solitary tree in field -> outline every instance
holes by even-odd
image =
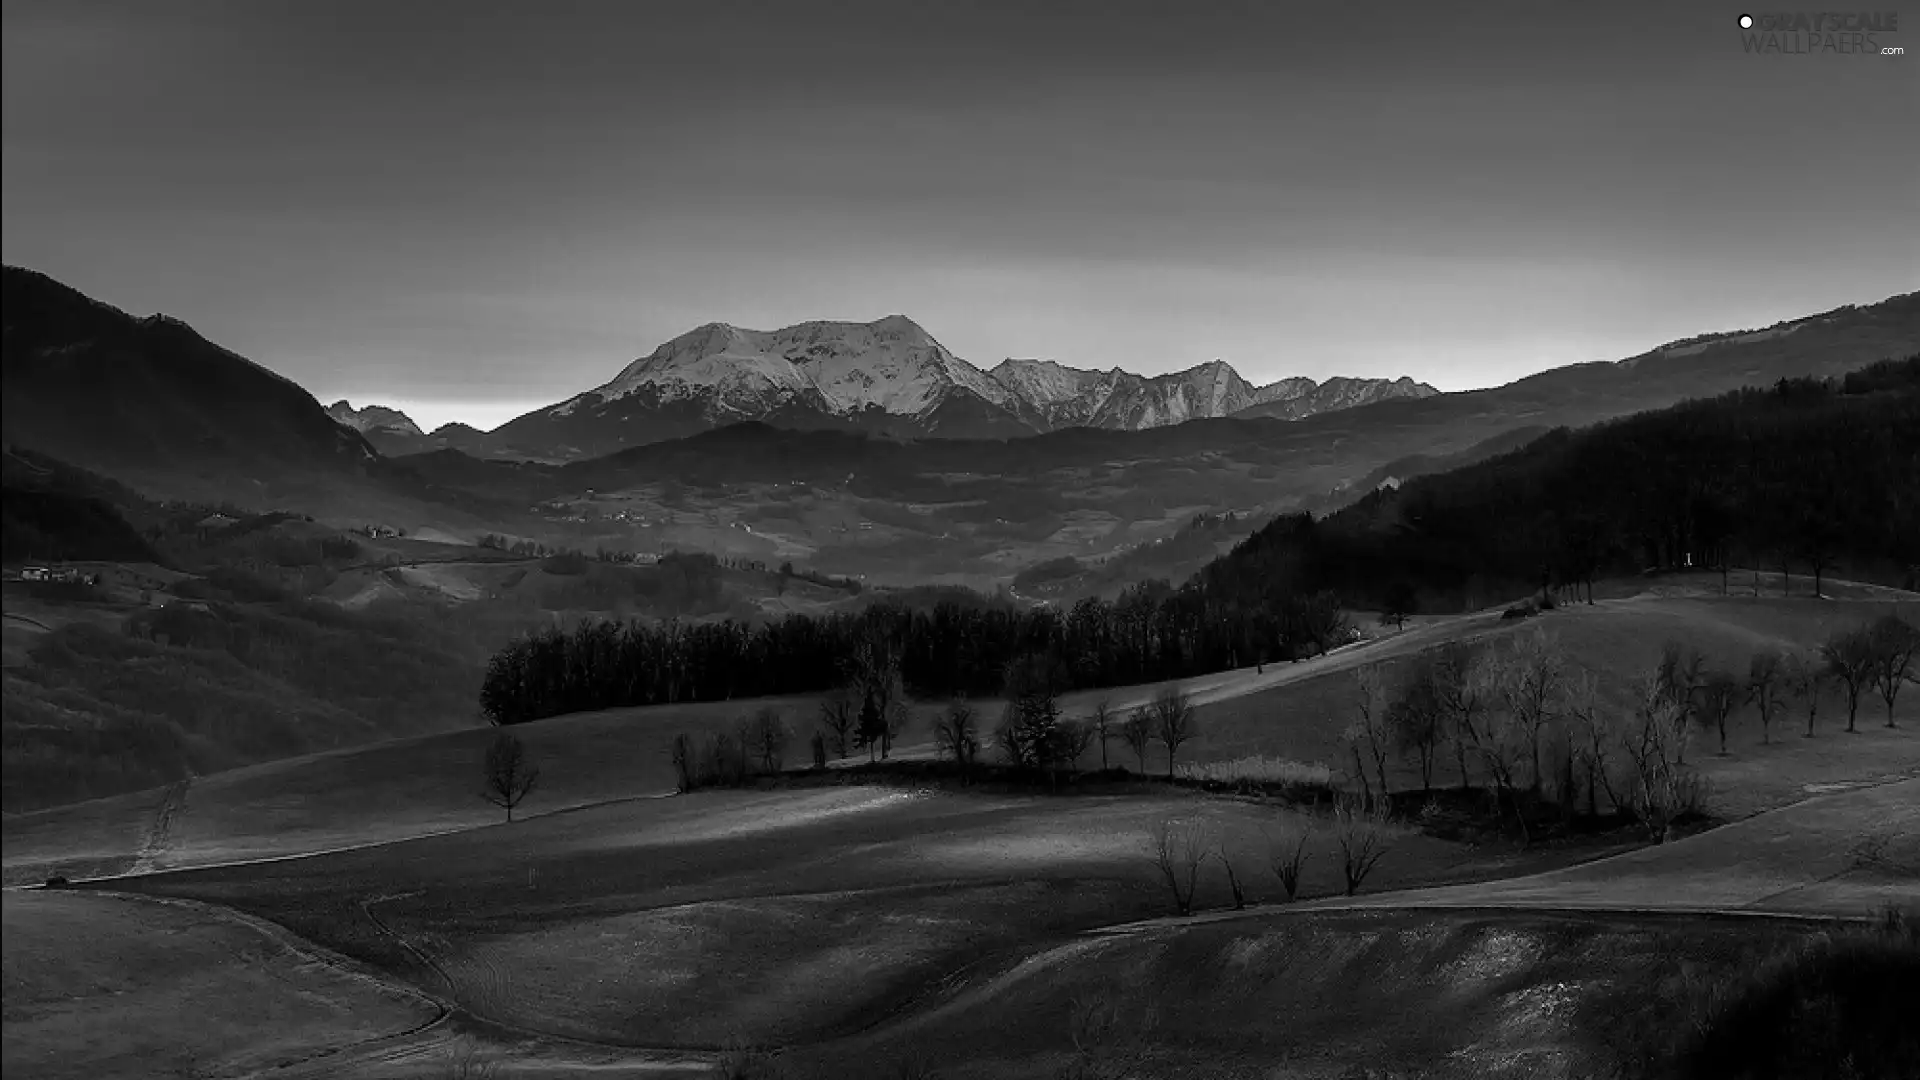
[[[1099,743],[1101,754],[1101,769],[1104,773],[1109,768],[1108,753],[1108,743],[1117,733],[1117,717],[1108,700],[1102,699],[1093,706],[1089,716],[1089,722],[1094,737]]]
[[[1294,815],[1289,815],[1266,832],[1269,865],[1282,884],[1288,902],[1296,899],[1304,864],[1308,856],[1307,844],[1311,834],[1305,824]]]
[[[1244,885],[1239,874],[1239,868],[1235,861],[1238,853],[1237,835],[1228,825],[1222,823],[1213,830],[1212,856],[1221,864],[1227,879],[1235,910],[1242,910],[1245,906]]]
[[[1674,641],[1667,641],[1663,647],[1663,654],[1655,678],[1655,688],[1677,707],[1682,724],[1691,719],[1695,713],[1697,692],[1704,668],[1704,659],[1698,651]],[[1679,747],[1679,752],[1684,755],[1684,740]]]
[[[1871,687],[1876,658],[1873,640],[1867,627],[1857,628],[1836,632],[1821,648],[1821,654],[1830,675],[1844,687],[1848,708],[1847,732],[1855,732],[1858,706],[1862,692]]]
[[[1376,800],[1366,766],[1371,763],[1379,784],[1378,797],[1383,800],[1389,795],[1385,766],[1393,744],[1393,734],[1388,725],[1388,714],[1391,703],[1390,692],[1384,673],[1378,665],[1369,665],[1355,671],[1357,719],[1342,731],[1341,736],[1355,765],[1356,778],[1361,782],[1365,801],[1371,803]]]
[[[1920,630],[1893,613],[1874,621],[1867,633],[1872,657],[1871,678],[1885,703],[1887,712],[1886,727],[1897,727],[1893,714],[1896,699],[1901,687],[1908,681],[1914,681],[1913,664],[1916,651],[1920,651]]]
[[[1411,753],[1419,767],[1423,793],[1431,794],[1435,759],[1446,736],[1445,714],[1436,679],[1433,661],[1425,656],[1416,659],[1395,690],[1393,699],[1388,706],[1387,720],[1395,745],[1404,753]]]
[[[1037,652],[1023,655],[1007,665],[1003,680],[1003,694],[1007,703],[995,736],[1006,758],[1014,767],[1044,772],[1055,782],[1061,769],[1070,766],[1086,744],[1076,742],[1078,735],[1061,719],[1058,697],[1068,684],[1068,672],[1049,654]]]
[[[1492,693],[1492,683],[1486,663],[1465,644],[1455,643],[1444,648],[1434,663],[1435,693],[1444,716],[1445,738],[1453,745],[1462,791],[1470,788],[1469,757],[1479,740],[1478,725]]]
[[[880,759],[889,756],[892,741],[904,727],[908,714],[907,697],[902,680],[900,651],[896,644],[876,635],[860,641],[845,662],[844,669],[853,698],[859,703],[856,733],[871,750],[877,744]]]
[[[1598,691],[1598,681],[1590,671],[1582,671],[1567,684],[1565,711],[1571,725],[1569,736],[1577,767],[1585,771],[1589,816],[1598,816],[1597,796],[1603,789],[1608,796],[1610,806],[1617,811],[1624,808],[1625,802],[1614,788],[1610,768],[1619,727],[1612,712],[1602,705]]]
[[[1375,803],[1370,806],[1357,806],[1351,802],[1344,802],[1335,809],[1335,836],[1342,858],[1342,870],[1346,896],[1353,896],[1391,845],[1387,809],[1384,803]]]
[[[963,699],[952,702],[936,721],[935,740],[937,752],[955,762],[965,781],[978,755],[980,744],[977,715],[973,707]]]
[[[500,732],[489,747],[485,759],[485,788],[481,795],[490,803],[505,810],[508,822],[512,822],[514,810],[534,788],[539,776],[539,770],[531,761],[522,743],[510,733]]]
[[[1153,738],[1154,730],[1153,718],[1150,709],[1144,705],[1136,707],[1128,713],[1121,726],[1121,734],[1124,741],[1135,754],[1141,773],[1145,773],[1144,756]]]
[[[1670,837],[1672,820],[1699,802],[1703,786],[1698,774],[1681,764],[1688,733],[1687,715],[1657,674],[1640,682],[1638,689],[1639,704],[1636,720],[1620,740],[1635,770],[1629,802],[1654,843],[1662,843]]]
[[[1153,856],[1157,867],[1173,896],[1178,914],[1184,916],[1191,913],[1200,868],[1207,857],[1210,847],[1204,826],[1198,821],[1167,819],[1157,825],[1151,836]]]
[[[1717,728],[1720,754],[1727,753],[1727,720],[1737,707],[1742,696],[1742,686],[1731,673],[1713,669],[1703,676],[1698,692],[1699,703],[1696,715],[1700,724]]]
[[[1505,710],[1526,741],[1530,773],[1529,790],[1538,794],[1542,780],[1540,756],[1543,733],[1554,721],[1562,698],[1563,662],[1557,645],[1543,631],[1517,636],[1499,666],[1504,676],[1498,683]]]
[[[1770,742],[1770,726],[1776,713],[1783,705],[1786,677],[1786,660],[1777,652],[1760,652],[1751,657],[1745,697],[1757,707],[1763,734],[1763,743]]]
[[[1154,736],[1165,746],[1168,754],[1168,780],[1173,780],[1175,773],[1175,761],[1178,748],[1196,734],[1191,699],[1187,693],[1175,686],[1170,686],[1158,691],[1150,705]]]
[[[1807,702],[1807,729],[1804,737],[1813,738],[1820,696],[1824,690],[1828,675],[1824,660],[1818,656],[1799,653],[1792,653],[1787,656],[1784,666],[1784,684],[1790,696]]]
[[[820,702],[821,725],[836,757],[843,759],[848,755],[851,740],[858,716],[858,705],[849,689],[843,686],[828,693]]]
[[[1523,768],[1534,753],[1528,727],[1521,716],[1507,706],[1487,709],[1477,727],[1474,748],[1483,770],[1491,782],[1496,808],[1503,803],[1512,807],[1524,846],[1531,844],[1531,831],[1522,797],[1529,788],[1519,783]],[[1501,684],[1514,677],[1507,672],[1508,660],[1504,656],[1489,659],[1489,677]]]
[[[791,732],[778,709],[768,706],[758,709],[750,721],[749,738],[753,753],[759,760],[764,771],[770,773],[778,773],[783,766],[784,753],[791,739]]]

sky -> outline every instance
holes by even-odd
[[[1411,376],[1449,390],[1495,385],[1552,366],[1625,357],[1694,333],[1742,328],[1920,289],[1920,7],[1874,41],[1915,55],[1747,53],[1735,3],[1671,2],[1430,4],[1175,3],[737,2],[129,2],[5,2],[1,254],[136,314],[163,311],[330,400],[400,405],[429,427],[457,418],[484,428],[599,384],[662,342],[708,321],[767,329],[807,320],[911,316],[957,354],[985,368],[1010,355],[1155,374],[1223,358],[1256,384],[1291,375]]]

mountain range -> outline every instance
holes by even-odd
[[[762,334],[713,325],[664,345],[599,388],[486,433],[451,424],[426,434],[393,410],[336,403],[331,412],[303,388],[163,315],[135,317],[31,270],[4,269],[4,440],[113,478],[149,495],[462,530],[541,525],[528,506],[593,488],[605,492],[649,484],[787,484],[799,478],[857,490],[860,499],[935,504],[976,499],[990,524],[1052,536],[1091,498],[1078,487],[1097,475],[1106,505],[1124,494],[1144,509],[1335,506],[1374,486],[1499,453],[1556,426],[1579,426],[1791,376],[1833,377],[1880,359],[1920,353],[1920,292],[1833,310],[1760,329],[1696,336],[1623,360],[1566,366],[1487,390],[1400,396],[1300,415],[1353,390],[1339,381],[1249,387],[1223,363],[1157,379],[1083,372],[1042,361],[1009,361],[986,373],[962,363],[904,317],[869,324],[819,323]],[[547,446],[558,454],[492,462],[502,446]],[[939,533],[912,541],[933,559]],[[729,424],[766,408],[762,421]]]
[[[487,434],[450,426],[425,435],[404,414],[376,406],[354,411],[342,401],[331,411],[391,454],[451,448],[484,455],[560,460],[587,458],[745,421],[761,421],[783,428],[848,430],[906,438],[1012,439],[1072,427],[1133,431],[1229,415],[1256,406],[1273,406],[1275,415],[1289,420],[1389,399],[1433,396],[1438,390],[1413,380],[1332,378],[1323,383],[1299,376],[1256,387],[1220,360],[1152,378],[1115,368],[1104,372],[1072,368],[1048,360],[1008,359],[986,372],[958,357],[907,316],[892,315],[869,323],[814,321],[765,332],[712,322],[675,338],[622,369],[612,380],[563,402],[528,413]]]

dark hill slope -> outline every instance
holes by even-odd
[[[1476,606],[1553,581],[1565,583],[1604,573],[1740,562],[1792,566],[1811,575],[1842,566],[1872,576],[1904,577],[1920,559],[1920,357],[1875,365],[1840,380],[1783,380],[1770,389],[1748,389],[1578,430],[1558,429],[1513,452],[1450,472],[1416,478],[1396,490],[1378,490],[1320,522],[1299,514],[1278,519],[1202,572],[1198,579],[1209,592],[1335,589],[1352,605],[1377,605],[1396,582],[1412,583],[1431,607]]]
[[[4,438],[80,465],[119,475],[218,470],[243,478],[297,470],[353,473],[377,461],[377,454],[361,435],[333,421],[311,395],[294,383],[203,338],[184,323],[162,315],[136,318],[33,271],[9,267],[0,272],[4,306]]]

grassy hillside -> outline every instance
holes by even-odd
[[[1802,648],[1902,602],[1710,595],[1711,578],[1668,580],[1649,592],[1641,583],[1624,583],[1598,605],[1563,608],[1517,626],[1490,613],[1430,620],[1317,660],[1232,671],[1181,682],[1196,702],[1197,737],[1182,747],[1180,761],[1197,764],[1264,756],[1350,769],[1339,735],[1356,713],[1355,669],[1373,663],[1395,664],[1455,640],[1488,646],[1538,628],[1551,635],[1575,668],[1595,672],[1607,708],[1626,709],[1630,680],[1653,667],[1663,642],[1672,637],[1701,648],[1709,664],[1744,671],[1747,658],[1762,648]],[[494,814],[474,793],[489,732],[478,728],[254,766],[194,780],[148,864],[163,866],[279,854],[483,824]],[[673,734],[725,729],[766,705],[778,709],[798,733],[788,758],[798,760],[818,715],[816,697],[678,704],[573,715],[515,726],[544,770],[540,789],[526,807],[532,813],[671,791],[675,780],[666,749]],[[1864,706],[1859,733],[1843,737],[1844,703],[1831,685],[1820,699],[1817,737],[1804,740],[1804,704],[1776,723],[1773,743],[1763,746],[1751,705],[1736,712],[1728,756],[1699,741],[1698,763],[1715,781],[1714,813],[1733,819],[1804,796],[1809,785],[1920,770],[1920,697],[1903,696],[1895,715],[1902,727],[1887,730],[1873,706]],[[142,851],[161,795],[149,792],[9,818],[6,879],[18,882],[90,866],[121,871]],[[1120,711],[1149,701],[1162,683],[1071,693],[1061,700],[1067,716],[1080,716],[1102,699]],[[894,752],[903,759],[932,756],[930,725],[943,702],[919,703]],[[1412,765],[1397,759],[1390,765],[1393,786],[1404,790],[1419,783]],[[1143,762],[1148,773],[1164,773],[1165,752],[1155,743]],[[1116,740],[1108,749],[1111,762],[1137,767],[1132,752]],[[1450,760],[1441,761],[1440,783],[1458,783]],[[990,727],[1001,706],[979,702]],[[1099,765],[1097,745],[1081,759],[1083,768]]]
[[[424,1025],[436,1016],[430,1001],[315,961],[282,933],[186,905],[163,905],[117,897],[8,891],[0,902],[6,941],[4,966],[7,1006],[3,1063],[6,1075],[81,1080],[104,1077],[187,1077],[242,1074],[358,1039],[368,1032],[399,1032]],[[191,1003],[192,1022],[180,1022],[183,1003]]]

